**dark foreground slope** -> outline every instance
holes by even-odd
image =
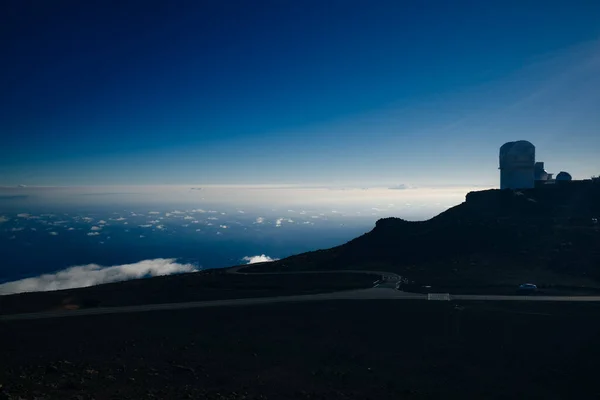
[[[0,399],[221,399],[515,399],[596,399],[600,392],[597,382],[597,361],[600,354],[600,320],[596,317],[600,309],[596,303],[583,304],[526,302],[484,303],[467,303],[458,308],[447,302],[375,301],[340,301],[172,311],[14,322],[0,326]]]
[[[585,181],[521,191],[495,190],[468,193],[465,202],[427,221],[411,222],[396,218],[380,219],[372,231],[339,247],[293,256],[277,262],[252,266],[251,271],[342,269],[370,269],[396,272],[409,279],[427,284],[450,286],[512,285],[530,281],[549,286],[597,286],[600,281],[600,226],[597,222],[600,212],[600,184]]]
[[[225,270],[214,269],[199,272],[106,284],[90,287],[47,292],[28,293],[0,296],[0,314],[10,314],[85,308],[131,306],[153,304],[264,297],[320,293],[371,287],[373,281],[377,276],[366,274],[336,273],[332,274],[268,275],[245,275],[229,273]]]

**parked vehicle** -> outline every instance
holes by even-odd
[[[537,285],[530,283],[523,283],[525,284],[521,284],[518,289],[518,292],[522,294],[529,294],[537,292]]]

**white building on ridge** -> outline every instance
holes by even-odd
[[[535,146],[531,143],[524,140],[509,142],[501,146],[499,154],[500,184],[500,189],[518,189],[533,188],[535,185]]]

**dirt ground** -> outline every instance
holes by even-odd
[[[600,309],[598,304],[532,303],[457,303],[389,300],[385,301],[347,301],[283,304],[139,313],[0,323],[0,399],[329,399],[544,398],[592,398],[600,395],[600,388],[596,383],[597,360],[600,353],[600,322],[596,317]]]

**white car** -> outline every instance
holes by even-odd
[[[519,286],[519,292],[528,292],[526,293],[536,292],[537,290],[537,285],[530,283],[524,283]]]

